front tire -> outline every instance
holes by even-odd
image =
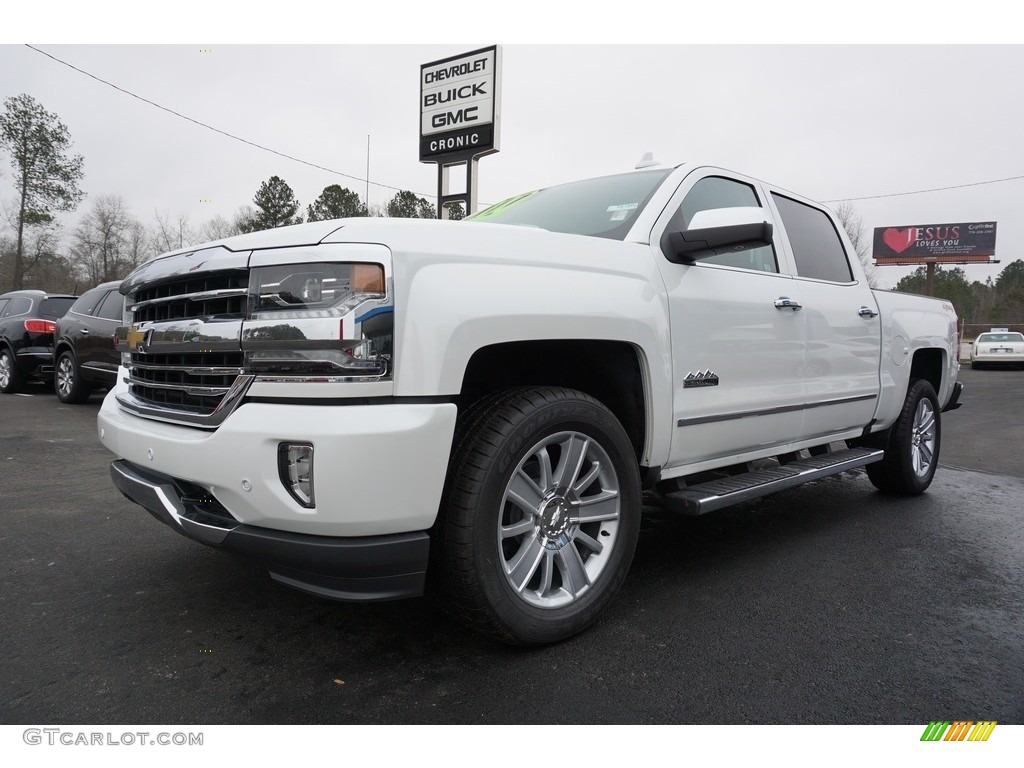
[[[9,394],[16,393],[21,388],[22,380],[20,372],[18,371],[16,359],[12,353],[7,347],[0,349],[0,393]]]
[[[435,543],[439,545],[438,566],[444,606],[454,617],[474,630],[515,645],[539,645],[569,638],[594,623],[621,587],[632,560],[639,531],[640,481],[634,450],[622,426],[605,406],[584,393],[562,387],[515,389],[480,401],[461,418],[447,478]]]
[[[86,402],[91,392],[92,387],[83,379],[74,354],[70,350],[66,350],[59,356],[55,371],[54,386],[58,398],[64,403],[77,404]]]
[[[941,435],[940,409],[934,389],[927,380],[918,379],[911,382],[900,416],[890,431],[882,461],[867,465],[867,475],[874,486],[884,492],[905,495],[916,495],[924,492],[931,483],[938,464]]]

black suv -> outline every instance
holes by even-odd
[[[114,345],[114,335],[117,327],[121,324],[124,298],[118,291],[119,281],[112,281],[100,285],[84,293],[56,324],[54,357],[55,375],[54,382],[55,390],[60,400],[66,403],[81,403],[86,401],[94,387],[110,388],[115,385],[120,356]]]
[[[47,381],[53,374],[53,349],[55,321],[66,313],[77,297],[73,295],[51,294],[38,290],[18,290],[0,295],[0,393],[16,393],[26,380]]]

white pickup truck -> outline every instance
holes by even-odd
[[[460,222],[369,218],[325,221],[244,235],[162,256],[136,269],[120,286],[127,299],[118,385],[107,395],[98,418],[99,439],[117,456],[110,473],[120,492],[187,537],[261,560],[278,583],[342,600],[394,599],[432,592],[464,624],[509,643],[540,644],[569,637],[597,620],[625,579],[637,543],[642,492],[681,514],[696,515],[857,467],[882,491],[914,495],[928,488],[938,463],[941,413],[959,405],[956,316],[949,302],[870,289],[845,232],[829,209],[766,183],[711,166],[654,166],[520,195]]]

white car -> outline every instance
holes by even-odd
[[[971,358],[971,368],[976,369],[998,365],[1024,365],[1024,334],[1018,332],[1002,331],[993,331],[980,334],[973,344]]]

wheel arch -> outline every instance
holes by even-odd
[[[649,408],[650,400],[647,368],[643,351],[629,342],[574,339],[506,342],[489,345],[477,350],[468,360],[459,395],[459,409],[466,409],[483,397],[499,390],[523,386],[560,386],[584,392],[604,404],[620,422],[628,435],[638,462],[642,464],[649,448]]]
[[[943,373],[946,367],[944,350],[936,348],[927,348],[918,350],[914,354],[909,374],[908,388],[915,379],[923,379],[929,382],[937,395],[941,397],[943,391]]]

